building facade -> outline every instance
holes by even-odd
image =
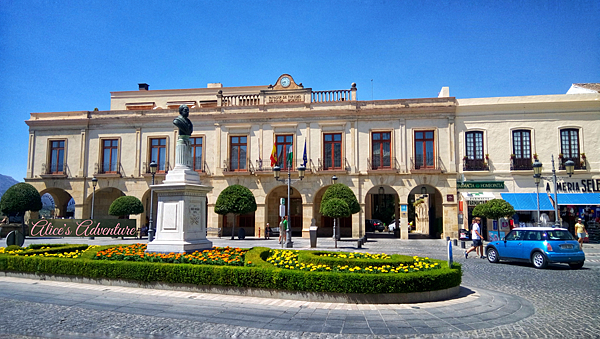
[[[448,236],[456,238],[460,229],[469,224],[468,206],[492,197],[503,198],[502,193],[530,194],[535,192],[531,162],[537,156],[544,164],[545,176],[550,168],[550,156],[556,155],[558,175],[565,172],[559,167],[568,159],[577,160],[578,165],[572,181],[591,180],[596,192],[600,192],[599,152],[600,96],[598,92],[526,97],[459,99],[449,96],[447,87],[433,98],[360,101],[355,83],[347,90],[312,91],[287,74],[282,74],[272,86],[224,87],[220,84],[208,84],[207,88],[175,90],[150,90],[148,85],[140,83],[138,91],[111,92],[111,110],[46,113],[32,113],[29,121],[29,157],[26,180],[41,192],[53,195],[58,215],[65,216],[68,201],[75,200],[75,218],[88,218],[93,208],[95,218],[109,218],[108,209],[113,200],[122,195],[136,195],[144,204],[147,212],[136,216],[139,225],[145,224],[150,210],[150,186],[153,178],[149,171],[150,161],[159,164],[154,183],[159,183],[175,162],[175,146],[178,130],[172,123],[181,104],[188,105],[194,128],[192,136],[194,168],[200,175],[203,184],[214,187],[208,195],[207,229],[210,235],[230,235],[234,215],[221,216],[214,213],[214,204],[222,190],[233,183],[250,188],[259,207],[255,213],[235,217],[237,225],[244,228],[247,235],[263,236],[267,222],[273,227],[279,223],[279,205],[282,198],[287,199],[287,186],[273,179],[272,160],[293,178],[297,178],[297,168],[302,165],[307,168],[305,178],[293,184],[290,199],[291,226],[294,236],[308,236],[308,228],[313,223],[319,227],[318,236],[332,236],[332,221],[319,213],[322,196],[334,177],[354,191],[362,210],[341,222],[341,236],[358,237],[364,235],[366,219],[379,219],[387,223],[398,221],[402,226],[412,222],[416,233],[426,237]],[[98,179],[97,188],[92,185],[93,177]]]

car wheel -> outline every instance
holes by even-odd
[[[487,258],[490,263],[498,263],[499,261],[499,256],[497,250],[494,248],[489,248],[487,251]]]
[[[569,266],[573,269],[581,269],[583,267],[584,263],[585,262],[580,262],[576,263],[569,263]]]
[[[544,255],[540,252],[534,252],[532,255],[531,260],[535,268],[541,269],[545,268],[548,264],[548,261]]]

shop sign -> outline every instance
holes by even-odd
[[[581,192],[586,193],[590,193],[594,192],[596,193],[600,192],[600,179],[583,179],[579,181],[568,182],[570,181],[557,182],[557,192],[573,193],[577,193]]]
[[[136,219],[45,219],[29,220],[29,237],[92,237],[99,237],[136,236],[137,228]]]
[[[457,189],[503,189],[505,188],[504,183],[503,181],[468,181],[466,182],[457,182]]]

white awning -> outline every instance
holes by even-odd
[[[462,197],[463,195],[463,200],[468,201],[488,201],[496,198],[493,192],[461,192]]]

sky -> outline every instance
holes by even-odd
[[[240,1],[224,0],[173,1],[0,0],[0,116],[3,126],[0,141],[0,172],[22,182],[27,170],[28,128],[25,122],[31,113],[110,109],[110,91],[138,90],[138,83],[148,83],[152,89],[204,88],[209,83],[219,82],[226,86],[273,85],[281,74],[288,73],[298,82],[314,90],[349,89],[354,81],[357,85],[359,100],[436,97],[442,87],[449,86],[451,95],[460,98],[557,94],[564,94],[573,83],[600,82],[600,0],[466,1],[338,0]]]

